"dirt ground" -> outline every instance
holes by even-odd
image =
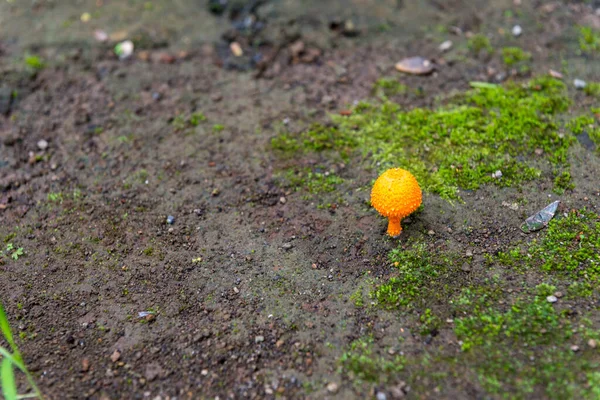
[[[523,219],[556,198],[562,201],[560,213],[583,208],[599,211],[600,159],[591,146],[573,146],[569,155],[574,188],[560,196],[552,192],[552,182],[541,178],[512,189],[493,186],[462,192],[463,201],[450,202],[425,192],[423,210],[406,222],[400,239],[385,237],[386,221],[369,206],[369,187],[379,171],[357,156],[344,163],[326,158],[281,157],[269,144],[281,132],[299,133],[360,101],[374,99],[373,86],[381,77],[393,77],[419,94],[393,98],[405,108],[432,107],[453,94],[469,89],[469,81],[518,82],[568,66],[565,81],[578,109],[589,109],[596,101],[573,88],[572,80],[600,81],[600,57],[578,54],[577,23],[599,29],[598,2],[424,0],[270,1],[230,1],[221,16],[209,10],[208,1],[0,1],[0,237],[24,251],[21,256],[3,258],[0,267],[0,292],[20,348],[43,393],[48,399],[353,398],[485,399],[507,397],[488,390],[469,361],[446,365],[439,361],[462,352],[450,320],[432,335],[418,333],[423,309],[407,311],[378,308],[368,293],[394,273],[387,253],[408,243],[423,243],[430,252],[449,250],[472,262],[474,283],[489,275],[483,257],[531,239],[518,229]],[[353,342],[368,335],[385,358],[396,352],[408,360],[401,371],[371,383],[357,382],[340,361]],[[323,164],[344,179],[334,193],[312,195],[280,183],[281,170]],[[470,36],[480,33],[488,36],[495,47],[518,46],[532,53],[531,69],[523,74],[504,68],[501,55],[471,55],[466,48]],[[427,76],[404,75],[394,70],[396,61],[416,54],[436,61],[437,71]],[[585,311],[599,328],[596,297],[570,302],[570,309]],[[131,38],[136,46],[132,57],[120,61],[112,50],[117,42]],[[519,279],[502,273],[504,301],[523,288]],[[357,291],[365,296],[362,308],[350,297]],[[529,398],[551,397],[537,386]],[[236,58],[229,45],[238,42],[243,54]],[[509,33],[516,23],[524,29],[518,38]],[[446,39],[454,43],[449,52],[438,50]],[[524,200],[517,212],[502,205]],[[93,35],[103,29],[109,39],[100,42]]]

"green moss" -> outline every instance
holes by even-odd
[[[544,298],[548,296],[553,294],[556,290],[556,287],[552,285],[544,283],[537,285],[535,289],[538,296]]]
[[[570,212],[566,218],[555,219],[550,222],[546,234],[541,240],[533,242],[528,251],[530,265],[538,266],[543,270],[566,277],[574,281],[585,283],[595,286],[600,279],[600,219],[597,214],[584,210]]]
[[[429,335],[427,334],[435,335],[437,334],[442,324],[442,320],[437,315],[433,314],[431,309],[427,308],[423,314],[421,314],[420,318],[421,326],[420,331],[422,335]]]
[[[446,105],[433,110],[418,108],[403,111],[399,105],[386,101],[378,105],[360,103],[350,116],[331,116],[337,126],[314,125],[310,130],[298,134],[286,133],[273,138],[271,144],[274,149],[289,156],[293,155],[326,152],[330,157],[335,156],[347,159],[359,148],[363,156],[380,171],[393,167],[402,167],[410,170],[417,178],[424,190],[448,199],[459,198],[458,188],[474,190],[486,183],[501,186],[515,186],[540,176],[541,171],[526,162],[539,147],[553,167],[554,176],[559,176],[568,169],[567,150],[576,138],[560,133],[556,115],[567,110],[570,103],[563,82],[544,76],[524,85],[510,84],[505,87],[478,87],[452,99]],[[500,169],[502,178],[495,178],[491,175]],[[556,183],[563,184],[564,177]]]
[[[225,126],[221,124],[214,124],[212,130],[213,128],[213,132],[220,132],[224,130],[225,128]]]
[[[377,300],[378,304],[388,309],[407,306],[413,303],[416,298],[426,294],[429,286],[427,283],[433,280],[447,269],[445,265],[434,265],[426,249],[425,245],[417,245],[408,250],[396,249],[391,252],[389,256],[390,260],[398,270],[398,275],[390,278],[387,282],[376,287],[371,296]]]
[[[455,333],[461,342],[464,353],[461,357],[462,363],[467,362],[475,369],[480,383],[488,392],[501,395],[505,398],[523,398],[540,397],[539,392],[545,392],[545,396],[555,399],[576,398],[588,398],[592,390],[598,390],[588,383],[596,377],[589,375],[598,367],[598,363],[593,361],[593,351],[586,350],[576,355],[569,349],[572,342],[580,342],[586,339],[586,334],[574,335],[573,323],[566,315],[558,311],[543,298],[537,297],[529,301],[519,300],[502,312],[496,308],[476,309],[469,316],[455,320]]]
[[[30,69],[35,71],[43,69],[45,67],[45,63],[44,62],[40,57],[32,55],[27,55],[29,56],[25,56],[24,61],[26,67]]]
[[[190,116],[189,121],[190,125],[194,126],[198,126],[199,124],[207,119],[203,113],[199,112],[195,112]]]
[[[352,301],[355,306],[360,308],[364,306],[364,302],[363,297],[362,288],[358,288],[350,297],[350,301]]]
[[[342,373],[354,381],[362,381],[376,383],[385,383],[396,374],[404,369],[405,360],[402,356],[396,355],[391,359],[385,356],[376,354],[373,348],[373,341],[372,337],[367,337],[356,340],[352,342],[349,348],[341,357],[339,361]]]
[[[525,250],[514,249],[507,253],[501,253],[499,259],[504,265],[524,264],[526,268],[538,268],[554,276],[565,279],[570,282],[569,293],[588,296],[593,294],[592,288],[596,287],[600,281],[600,217],[593,212],[582,210],[570,212],[567,216],[562,218],[558,217],[550,221],[544,235],[538,240],[533,240]]]
[[[288,169],[280,178],[282,185],[297,190],[303,190],[311,194],[315,194],[331,192],[335,191],[338,185],[343,183],[343,179],[331,171],[326,171],[324,167],[318,167],[311,168],[310,167],[299,169]]]
[[[502,51],[503,60],[506,65],[510,67],[523,62],[527,62],[531,60],[531,53],[527,52],[522,49],[518,47],[504,47]]]
[[[476,34],[469,38],[467,45],[470,51],[476,55],[479,55],[483,51],[490,55],[494,53],[494,49],[489,39],[485,35],[481,34]]]
[[[554,184],[553,191],[558,194],[563,194],[567,190],[572,190],[575,186],[572,180],[570,172],[566,171],[561,171],[563,172],[558,173],[554,180]]]
[[[600,33],[595,31],[590,27],[585,27],[583,26],[579,28],[579,47],[582,52],[589,53],[596,52],[600,50]]]
[[[351,136],[345,134],[335,127],[320,125],[322,124],[314,124],[309,130],[305,131],[298,135],[287,133],[279,135],[271,140],[271,145],[273,149],[289,155],[297,153],[321,152],[325,151],[336,150],[343,159],[347,159],[351,152],[358,144],[356,140]]]
[[[595,122],[594,117],[583,115],[573,118],[567,123],[566,128],[572,131],[573,134],[578,135],[584,132],[585,129],[593,128]]]
[[[373,88],[373,92],[375,96],[382,97],[387,97],[405,93],[407,91],[407,87],[399,82],[395,79],[391,78],[381,78],[375,82]]]
[[[424,244],[417,244],[405,250],[400,248],[390,251],[389,259],[397,269],[396,274],[374,288],[370,295],[376,300],[379,306],[388,309],[412,309],[427,305],[432,301],[439,300],[446,301],[456,290],[460,290],[460,284],[456,279],[456,274],[458,270],[458,256],[451,254],[438,254],[434,257]]]
[[[588,82],[584,88],[584,92],[589,96],[600,97],[600,83],[596,82]]]
[[[177,130],[183,130],[189,127],[194,127],[198,126],[202,122],[207,120],[206,116],[200,112],[196,112],[187,117],[183,114],[179,114],[174,117],[171,122],[172,126]]]

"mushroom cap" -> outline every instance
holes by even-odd
[[[409,171],[399,168],[395,168],[385,171],[376,181],[371,192],[371,204],[380,214],[386,217],[400,218],[404,218],[418,209],[422,201],[422,192],[416,179]]]

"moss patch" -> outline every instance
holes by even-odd
[[[384,383],[393,378],[396,374],[404,369],[405,360],[404,357],[397,355],[393,357],[386,356],[376,353],[374,349],[372,337],[366,337],[353,341],[350,345],[348,349],[341,357],[339,361],[343,375],[356,382],[356,383],[367,382],[377,383],[376,382]]]
[[[408,89],[405,85],[399,82],[393,78],[382,78],[377,80],[373,86],[373,94],[378,97],[383,98],[401,94],[406,93]]]
[[[484,52],[490,55],[494,53],[494,49],[490,42],[489,38],[482,34],[476,34],[469,38],[467,45],[469,50],[477,56],[482,52]]]
[[[568,167],[567,150],[574,140],[572,136],[559,133],[559,125],[556,121],[556,114],[565,111],[570,103],[564,83],[550,78],[539,78],[525,85],[517,85],[477,88],[455,98],[447,105],[434,110],[418,108],[408,111],[403,110],[396,104],[388,102],[378,105],[360,103],[350,117],[332,116],[337,125],[333,127],[318,126],[299,135],[283,134],[273,139],[273,148],[287,152],[332,150],[347,158],[357,146],[382,171],[390,167],[400,167],[410,170],[417,178],[424,190],[435,193],[446,199],[458,198],[458,188],[477,189],[483,184],[495,184],[501,186],[514,186],[540,176],[541,171],[525,161],[537,149],[542,149],[546,158],[554,166],[553,173],[559,177]],[[498,170],[502,172],[502,178],[492,176]]]
[[[538,240],[534,240],[525,251],[514,251],[509,254],[504,254],[503,259],[510,263],[520,262],[531,268],[538,268],[557,277],[567,281],[574,292],[579,295],[583,294],[591,295],[600,280],[600,218],[597,214],[584,210],[570,212],[566,218],[557,218],[551,221],[544,236]]]
[[[526,62],[531,60],[531,53],[527,52],[522,49],[518,47],[506,47],[502,49],[502,54],[504,63],[508,66],[513,66],[519,63]]]
[[[314,124],[309,130],[305,131],[298,135],[290,133],[284,133],[276,137],[271,140],[271,147],[276,151],[285,156],[292,156],[312,152],[321,152],[329,150],[334,150],[340,155],[342,159],[347,159],[358,144],[357,140],[351,136],[347,135],[336,127],[330,127],[319,124]]]
[[[396,309],[407,310],[427,308],[420,320],[425,331],[434,331],[436,317],[430,308],[438,308],[448,303],[448,299],[453,298],[464,290],[492,299],[497,297],[497,289],[495,284],[489,280],[483,280],[479,286],[471,288],[470,280],[461,279],[466,275],[461,269],[463,263],[469,263],[464,258],[456,254],[446,252],[438,253],[433,252],[423,244],[417,244],[405,249],[399,248],[390,252],[389,258],[396,270],[393,275],[383,283],[376,286],[371,293],[371,297],[376,300],[378,305],[389,310]]]
[[[591,53],[600,51],[600,33],[594,30],[590,27],[580,27],[579,34],[579,46],[581,51],[585,53]]]
[[[580,333],[575,329],[571,320],[543,298],[537,297],[532,300],[519,300],[503,312],[493,308],[475,309],[469,316],[455,320],[455,333],[462,342],[462,349],[466,352],[460,357],[464,362],[468,362],[476,372],[479,382],[488,392],[501,395],[505,398],[526,398],[539,397],[541,392],[549,398],[557,399],[574,398],[595,398],[590,396],[599,390],[594,372],[600,364],[594,350],[587,348],[578,353],[574,353],[590,335],[595,336],[592,332],[584,329]],[[586,321],[580,321],[580,326],[585,326]]]
[[[338,185],[345,181],[333,172],[327,170],[323,167],[317,167],[313,168],[307,167],[306,168],[296,169],[289,169],[283,172],[279,177],[280,184],[287,187],[294,188],[294,190],[303,190],[311,194],[315,194],[331,192],[335,191]]]

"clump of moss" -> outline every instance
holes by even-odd
[[[573,323],[566,315],[558,311],[543,298],[537,297],[532,300],[518,300],[504,312],[494,308],[476,309],[469,316],[455,319],[455,333],[461,342],[464,353],[462,358],[475,368],[481,385],[491,393],[513,398],[529,398],[535,393],[543,393],[550,398],[560,399],[567,398],[589,398],[592,389],[589,385],[591,379],[588,375],[596,370],[596,363],[589,361],[594,357],[588,349],[576,355],[569,349],[573,342],[579,343],[587,338],[585,334],[574,337]]]
[[[333,172],[325,170],[325,168],[319,167],[312,168],[308,167],[307,168],[297,169],[289,169],[282,175],[284,185],[295,188],[295,190],[304,190],[311,194],[315,194],[331,192],[335,191],[337,186],[343,182],[343,179]]]
[[[579,28],[579,45],[581,51],[587,53],[596,52],[600,50],[600,33],[596,32],[590,27],[585,27],[583,26]]]
[[[518,47],[506,47],[502,49],[503,60],[506,66],[513,66],[517,64],[517,63],[529,61],[531,60],[531,53],[527,52],[522,49]]]
[[[600,280],[600,217],[595,213],[584,210],[570,212],[567,217],[553,220],[549,224],[546,234],[542,239],[533,242],[528,251],[530,265],[539,266],[542,270],[568,278],[572,281],[595,287]]]
[[[425,295],[428,288],[427,283],[434,280],[438,275],[447,269],[445,265],[434,265],[429,254],[426,249],[425,245],[421,244],[407,250],[399,249],[395,249],[389,254],[389,259],[398,270],[398,275],[390,278],[388,281],[376,287],[371,296],[377,300],[378,304],[388,309],[407,306],[413,303],[418,296]]]
[[[202,122],[207,120],[206,116],[200,112],[193,112],[188,118],[183,114],[179,114],[174,117],[171,122],[172,126],[177,130],[183,130],[189,127],[197,127]]]
[[[436,110],[418,109],[403,112],[396,104],[386,103],[380,106],[361,104],[349,118],[337,118],[340,132],[355,139],[365,155],[370,154],[381,170],[394,166],[410,169],[425,190],[449,199],[458,197],[457,188],[476,189],[482,184],[491,183],[503,186],[512,186],[539,176],[540,171],[521,161],[520,156],[532,154],[536,148],[542,148],[552,163],[563,168],[568,166],[566,158],[567,150],[573,138],[559,134],[554,115],[567,109],[569,102],[562,82],[549,78],[533,80],[529,85],[492,88],[479,88],[468,92],[445,107]],[[502,171],[502,179],[493,178],[492,174],[498,170]]]
[[[596,82],[588,82],[585,87],[584,91],[586,95],[596,97],[600,97],[600,83]]]
[[[571,130],[573,134],[578,135],[584,132],[585,128],[590,128],[594,126],[595,121],[593,117],[585,115],[583,115],[573,118],[567,123],[566,128]]]
[[[345,134],[335,127],[320,125],[322,124],[314,124],[309,130],[305,131],[298,135],[290,133],[285,133],[272,138],[271,143],[271,147],[275,150],[285,155],[294,155],[298,153],[321,152],[335,149],[343,159],[347,159],[358,143],[353,137]]]
[[[470,51],[477,56],[482,52],[484,52],[490,55],[494,53],[494,49],[490,42],[489,38],[482,34],[475,34],[469,38],[467,45]]]
[[[24,62],[27,68],[34,71],[38,71],[42,69],[46,66],[45,62],[38,56],[32,55],[28,55],[24,57]]]
[[[379,78],[373,86],[373,93],[378,97],[388,97],[396,95],[405,93],[408,89],[405,85],[392,78]]]
[[[377,382],[384,383],[393,378],[396,374],[404,369],[405,361],[404,357],[397,355],[390,359],[385,356],[375,354],[373,348],[373,341],[372,337],[366,337],[353,341],[350,345],[348,350],[340,357],[339,362],[342,373],[350,377],[352,380],[376,383]]]
[[[397,274],[375,288],[371,293],[371,297],[377,300],[378,305],[387,309],[408,308],[417,308],[426,304],[427,300],[448,298],[455,289],[451,283],[452,279],[451,272],[458,270],[453,265],[453,255],[447,254],[442,254],[434,258],[424,244],[418,244],[406,249],[398,248],[391,251],[389,255],[389,259],[397,270]]]
[[[546,158],[552,163],[555,176],[559,176],[568,168],[567,151],[574,138],[560,133],[556,115],[566,110],[570,103],[564,83],[549,77],[541,77],[524,85],[510,84],[505,87],[479,87],[454,98],[444,106],[433,110],[418,108],[406,111],[396,104],[386,101],[377,105],[360,103],[350,116],[331,116],[337,126],[316,125],[301,134],[285,133],[272,139],[271,144],[274,149],[289,156],[314,152],[327,152],[331,156],[337,155],[347,160],[356,148],[381,171],[391,167],[400,167],[410,170],[417,178],[423,189],[447,199],[459,198],[458,189],[477,189],[483,184],[495,184],[501,186],[515,186],[540,176],[541,171],[526,162],[528,156],[533,156],[536,149],[542,149]],[[503,173],[501,179],[494,174],[498,169]]]
[[[566,279],[570,282],[569,292],[579,295],[590,296],[600,281],[600,217],[596,213],[585,210],[571,211],[566,217],[553,219],[549,224],[544,236],[535,240],[524,250],[514,249],[507,253],[500,253],[499,258],[500,262],[506,265],[522,264],[527,268],[538,268],[554,276]]]

